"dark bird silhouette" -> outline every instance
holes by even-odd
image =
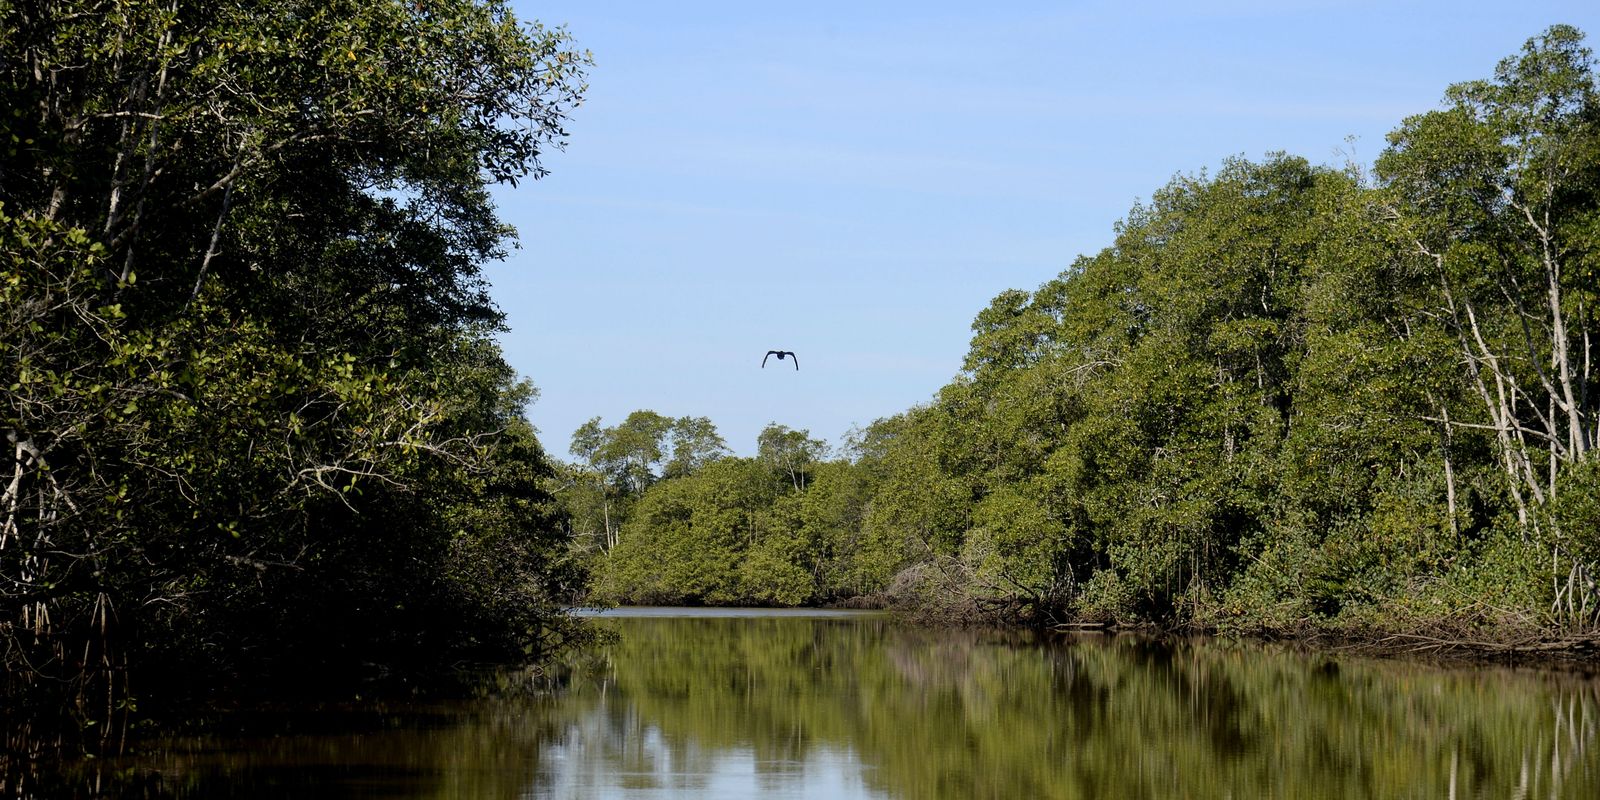
[[[774,355],[781,361],[788,357],[793,358],[795,363],[795,369],[799,370],[797,355],[791,351],[769,350],[762,360],[762,368],[764,368],[769,358]]]

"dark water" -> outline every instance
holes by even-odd
[[[685,616],[660,611],[622,618],[603,614],[596,622],[618,632],[616,643],[571,660],[545,679],[504,672],[493,691],[467,702],[363,704],[331,708],[260,711],[227,719],[228,734],[147,741],[143,756],[81,764],[40,796],[168,797],[476,798],[1600,798],[1600,683],[1571,675],[1454,668],[1303,654],[1246,643],[1095,638],[1043,643],[1021,635],[903,628],[874,616],[753,613]]]

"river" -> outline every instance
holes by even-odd
[[[1600,682],[1575,674],[1370,660],[1239,641],[1092,636],[1044,640],[1023,633],[915,628],[868,613],[621,609],[595,617],[616,638],[539,674],[505,670],[471,700],[389,701],[262,708],[227,716],[207,735],[149,736],[134,756],[80,764],[43,792],[58,796],[257,798],[1006,798],[1600,798]]]

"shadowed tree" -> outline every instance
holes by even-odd
[[[509,246],[513,232],[495,215],[488,188],[543,173],[540,155],[564,140],[564,119],[581,98],[587,57],[560,31],[520,23],[498,0],[339,0],[329,3],[47,0],[0,4],[0,349],[0,636],[10,692],[55,686],[104,700],[125,663],[146,677],[448,657],[451,652],[534,652],[561,593],[544,487],[549,466],[520,413],[533,394],[506,366],[492,340],[499,322],[479,269]]]

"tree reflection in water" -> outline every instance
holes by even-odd
[[[1600,764],[1596,761],[1597,685],[1584,679],[1487,668],[1465,669],[1309,655],[1254,644],[1198,639],[1164,643],[1130,638],[1041,643],[1024,634],[899,628],[883,620],[629,619],[612,622],[622,636],[604,655],[569,665],[573,679],[560,713],[577,722],[550,748],[541,772],[562,787],[652,789],[667,794],[706,786],[730,760],[783,777],[855,764],[861,781],[857,796],[1039,798],[1144,797],[1600,797]]]
[[[1159,642],[1123,637],[1041,642],[1026,634],[905,628],[873,617],[823,619],[747,617],[602,619],[619,634],[611,644],[565,662],[534,684],[507,672],[485,696],[460,704],[364,704],[358,708],[279,711],[229,721],[233,735],[160,739],[139,758],[96,762],[33,784],[40,796],[95,796],[154,797],[370,797],[507,798],[808,797],[978,798],[1225,797],[1600,798],[1600,759],[1595,746],[1600,686],[1589,678],[1488,668],[1455,668],[1311,655],[1256,644],[1200,639]]]

